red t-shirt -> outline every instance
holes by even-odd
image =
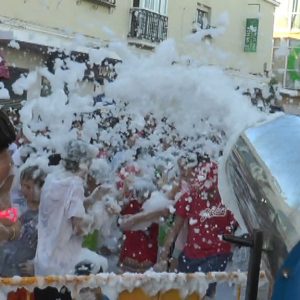
[[[217,165],[212,162],[208,163],[203,163],[195,169],[194,175],[189,191],[185,192],[176,204],[176,214],[188,220],[188,234],[186,243],[183,252],[188,258],[195,259],[199,259],[220,254],[226,254],[231,252],[231,244],[222,240],[222,235],[231,233],[237,224],[232,214],[222,203],[217,187]]]
[[[122,190],[124,187],[124,182],[127,177],[131,175],[135,175],[139,174],[140,170],[135,164],[132,164],[128,165],[124,166],[126,167],[122,167],[120,171],[117,175],[118,177],[116,185],[118,190]],[[129,197],[129,195],[124,195],[127,197]]]
[[[123,262],[125,258],[130,258],[135,260],[139,262],[149,261],[155,264],[157,260],[158,242],[158,234],[159,228],[158,224],[153,223],[146,231],[139,230],[137,231],[124,231],[125,238],[121,249],[120,256],[120,262]],[[135,214],[141,211],[142,204],[135,200],[131,200],[122,210],[120,215],[128,215]]]

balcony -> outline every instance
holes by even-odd
[[[140,46],[154,48],[154,43],[159,43],[167,38],[168,21],[168,17],[145,9],[137,8],[133,8],[130,10],[131,18],[130,31],[128,34],[129,42]]]

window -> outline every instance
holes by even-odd
[[[160,9],[159,9],[161,14],[166,15],[167,15],[167,11],[168,1],[166,0],[161,0],[160,3]]]
[[[300,89],[300,57],[299,55],[300,51],[300,47],[299,40],[295,39],[280,39],[278,38],[274,40],[272,70],[273,75],[276,80],[281,83],[284,88],[291,89]],[[280,56],[277,52],[281,49],[288,49],[289,55],[287,56]]]
[[[88,1],[95,3],[95,4],[104,6],[108,7],[112,8],[110,7],[115,7],[116,5],[116,0],[85,0]]]
[[[210,28],[210,19],[211,9],[208,7],[204,5],[198,4],[197,10],[196,21],[197,27],[201,29],[206,29]]]
[[[152,43],[159,43],[167,38],[168,24],[168,18],[167,14],[168,0],[132,0],[133,7],[131,10],[131,19],[130,30],[127,36],[131,39],[135,39],[133,43],[137,43],[144,46],[146,41],[147,47],[153,47]],[[149,46],[149,41],[151,44]]]
[[[167,12],[168,0],[133,0],[133,7],[138,7],[150,10],[157,13],[164,15],[167,15]]]
[[[206,29],[208,25],[208,13],[199,9],[197,11],[197,22],[198,26],[202,29]]]
[[[151,0],[145,0],[144,3],[144,8],[151,10],[153,10],[154,12],[155,8],[155,2],[157,1]]]
[[[291,14],[291,30],[300,30],[300,19],[299,0],[293,0]]]
[[[140,7],[140,0],[133,0],[133,7],[138,7],[136,8]]]
[[[43,75],[41,78],[41,89],[40,96],[42,97],[46,97],[52,94],[52,90],[50,81],[45,77]]]

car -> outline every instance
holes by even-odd
[[[300,126],[300,120],[298,116],[279,113],[270,120],[245,130],[227,150],[220,165],[219,176],[219,186],[222,199],[234,213],[242,226],[247,230],[250,236],[255,232],[262,232],[263,237],[262,254],[262,263],[272,286],[279,271],[289,253],[300,240]]]

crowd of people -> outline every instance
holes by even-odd
[[[223,205],[218,189],[218,167],[217,156],[194,147],[197,143],[188,139],[179,138],[174,127],[165,120],[160,121],[169,129],[164,136],[150,145],[148,137],[155,134],[158,121],[151,115],[145,116],[145,128],[133,131],[128,130],[127,136],[121,136],[122,146],[115,147],[103,142],[101,148],[95,146],[92,139],[89,143],[83,139],[81,129],[82,121],[73,122],[72,126],[77,132],[76,138],[65,142],[64,149],[61,153],[46,152],[48,161],[46,165],[39,162],[35,145],[21,131],[17,133],[6,113],[0,110],[0,241],[1,277],[45,275],[86,274],[108,272],[119,274],[125,272],[166,271],[190,273],[199,272],[224,271],[232,255],[232,246],[221,239],[223,234],[233,234],[238,225],[231,212]],[[131,119],[117,119],[111,117],[98,125],[101,130],[116,128],[123,122],[128,125]],[[198,138],[207,138],[212,145],[221,143],[222,132],[218,135]],[[215,293],[215,284],[210,284],[206,297],[213,297]],[[47,137],[47,130],[39,134]]]

